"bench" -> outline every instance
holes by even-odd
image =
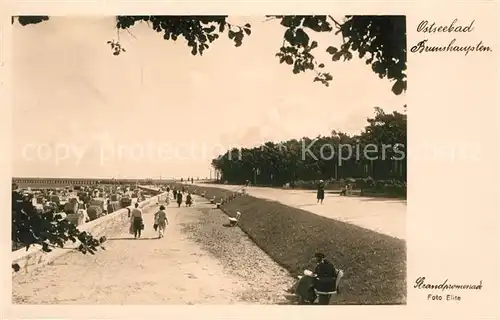
[[[343,270],[337,269],[336,276],[335,289],[334,291],[326,292],[319,291],[315,289],[316,290],[314,290],[317,295],[335,295],[340,293],[339,289],[340,287],[340,283],[344,275],[344,274]],[[313,274],[311,271],[307,270],[305,272],[304,270],[304,275],[309,276],[313,276]],[[303,276],[298,276],[299,281]]]
[[[236,214],[237,215],[233,218],[234,217],[229,217],[229,222],[230,226],[236,226],[236,225],[238,222],[241,216],[241,214],[238,210]]]

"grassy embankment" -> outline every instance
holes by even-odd
[[[311,268],[311,258],[316,251],[324,251],[334,264],[344,270],[345,276],[341,289],[342,293],[332,300],[332,304],[406,304],[406,245],[405,241],[350,224],[327,218],[299,209],[284,205],[280,203],[244,195],[237,197],[222,205],[223,211],[230,216],[234,217],[237,211],[243,212],[238,226],[263,250],[274,260],[295,276],[301,274],[305,268]],[[230,199],[234,192],[213,187],[187,186],[192,191],[197,190],[197,194],[204,192],[207,199],[215,197],[217,202],[223,199]]]

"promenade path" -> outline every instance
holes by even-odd
[[[135,240],[128,232],[128,227],[119,228],[115,233],[107,235],[106,250],[99,250],[94,256],[84,255],[79,252],[71,252],[57,259],[50,264],[26,274],[22,274],[13,278],[12,302],[16,304],[275,304],[288,303],[282,291],[294,282],[290,275],[250,241],[239,228],[225,228],[221,225],[228,219],[220,210],[215,210],[201,198],[195,197],[195,207],[189,208],[183,207],[177,208],[173,203],[166,209],[170,224],[165,237],[159,240],[153,228],[153,214],[159,207],[154,206],[144,211],[145,231],[141,240]]]
[[[246,193],[252,196],[279,202],[286,205],[299,208],[315,214],[349,223],[400,239],[406,239],[406,215],[407,209],[406,200],[351,196],[353,197],[344,197],[336,194],[325,192],[325,199],[323,204],[317,204],[315,191],[307,190],[296,190],[262,187],[251,187],[245,187]],[[216,185],[201,183],[194,183],[194,185],[222,188],[229,190],[234,190],[242,187],[233,185]]]

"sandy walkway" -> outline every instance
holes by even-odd
[[[13,303],[36,304],[182,304],[287,303],[282,291],[294,281],[285,271],[278,266],[249,240],[239,228],[225,228],[219,222],[228,219],[221,211],[211,209],[199,199],[196,208],[175,208],[172,204],[168,209],[170,225],[164,239],[155,239],[157,235],[152,228],[152,214],[157,208],[148,209],[145,213],[145,233],[142,240],[133,240],[125,229],[115,235],[109,235],[105,251],[100,251],[94,256],[88,256],[75,252],[66,255],[40,270],[13,278]]]
[[[349,223],[384,234],[401,239],[406,239],[406,216],[407,208],[405,200],[380,198],[360,197],[356,196],[350,197],[342,197],[337,194],[333,194],[326,192],[323,205],[317,204],[315,191],[305,190],[289,190],[276,188],[254,187],[246,187],[246,192],[250,195],[255,197],[279,202],[286,205],[302,209],[315,214]],[[229,185],[214,185],[198,183],[193,183],[195,185],[220,188],[230,190],[236,190],[241,186]]]

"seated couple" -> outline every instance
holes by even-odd
[[[352,186],[349,184],[347,184],[343,186],[340,193],[341,196],[349,196],[352,192]]]
[[[288,292],[295,294],[299,297],[301,304],[309,303],[312,304],[318,299],[318,305],[328,305],[332,295],[338,293],[339,284],[344,272],[340,270],[336,269],[332,263],[326,259],[324,253],[315,253],[315,259],[317,264],[313,273],[302,276],[299,280]]]

